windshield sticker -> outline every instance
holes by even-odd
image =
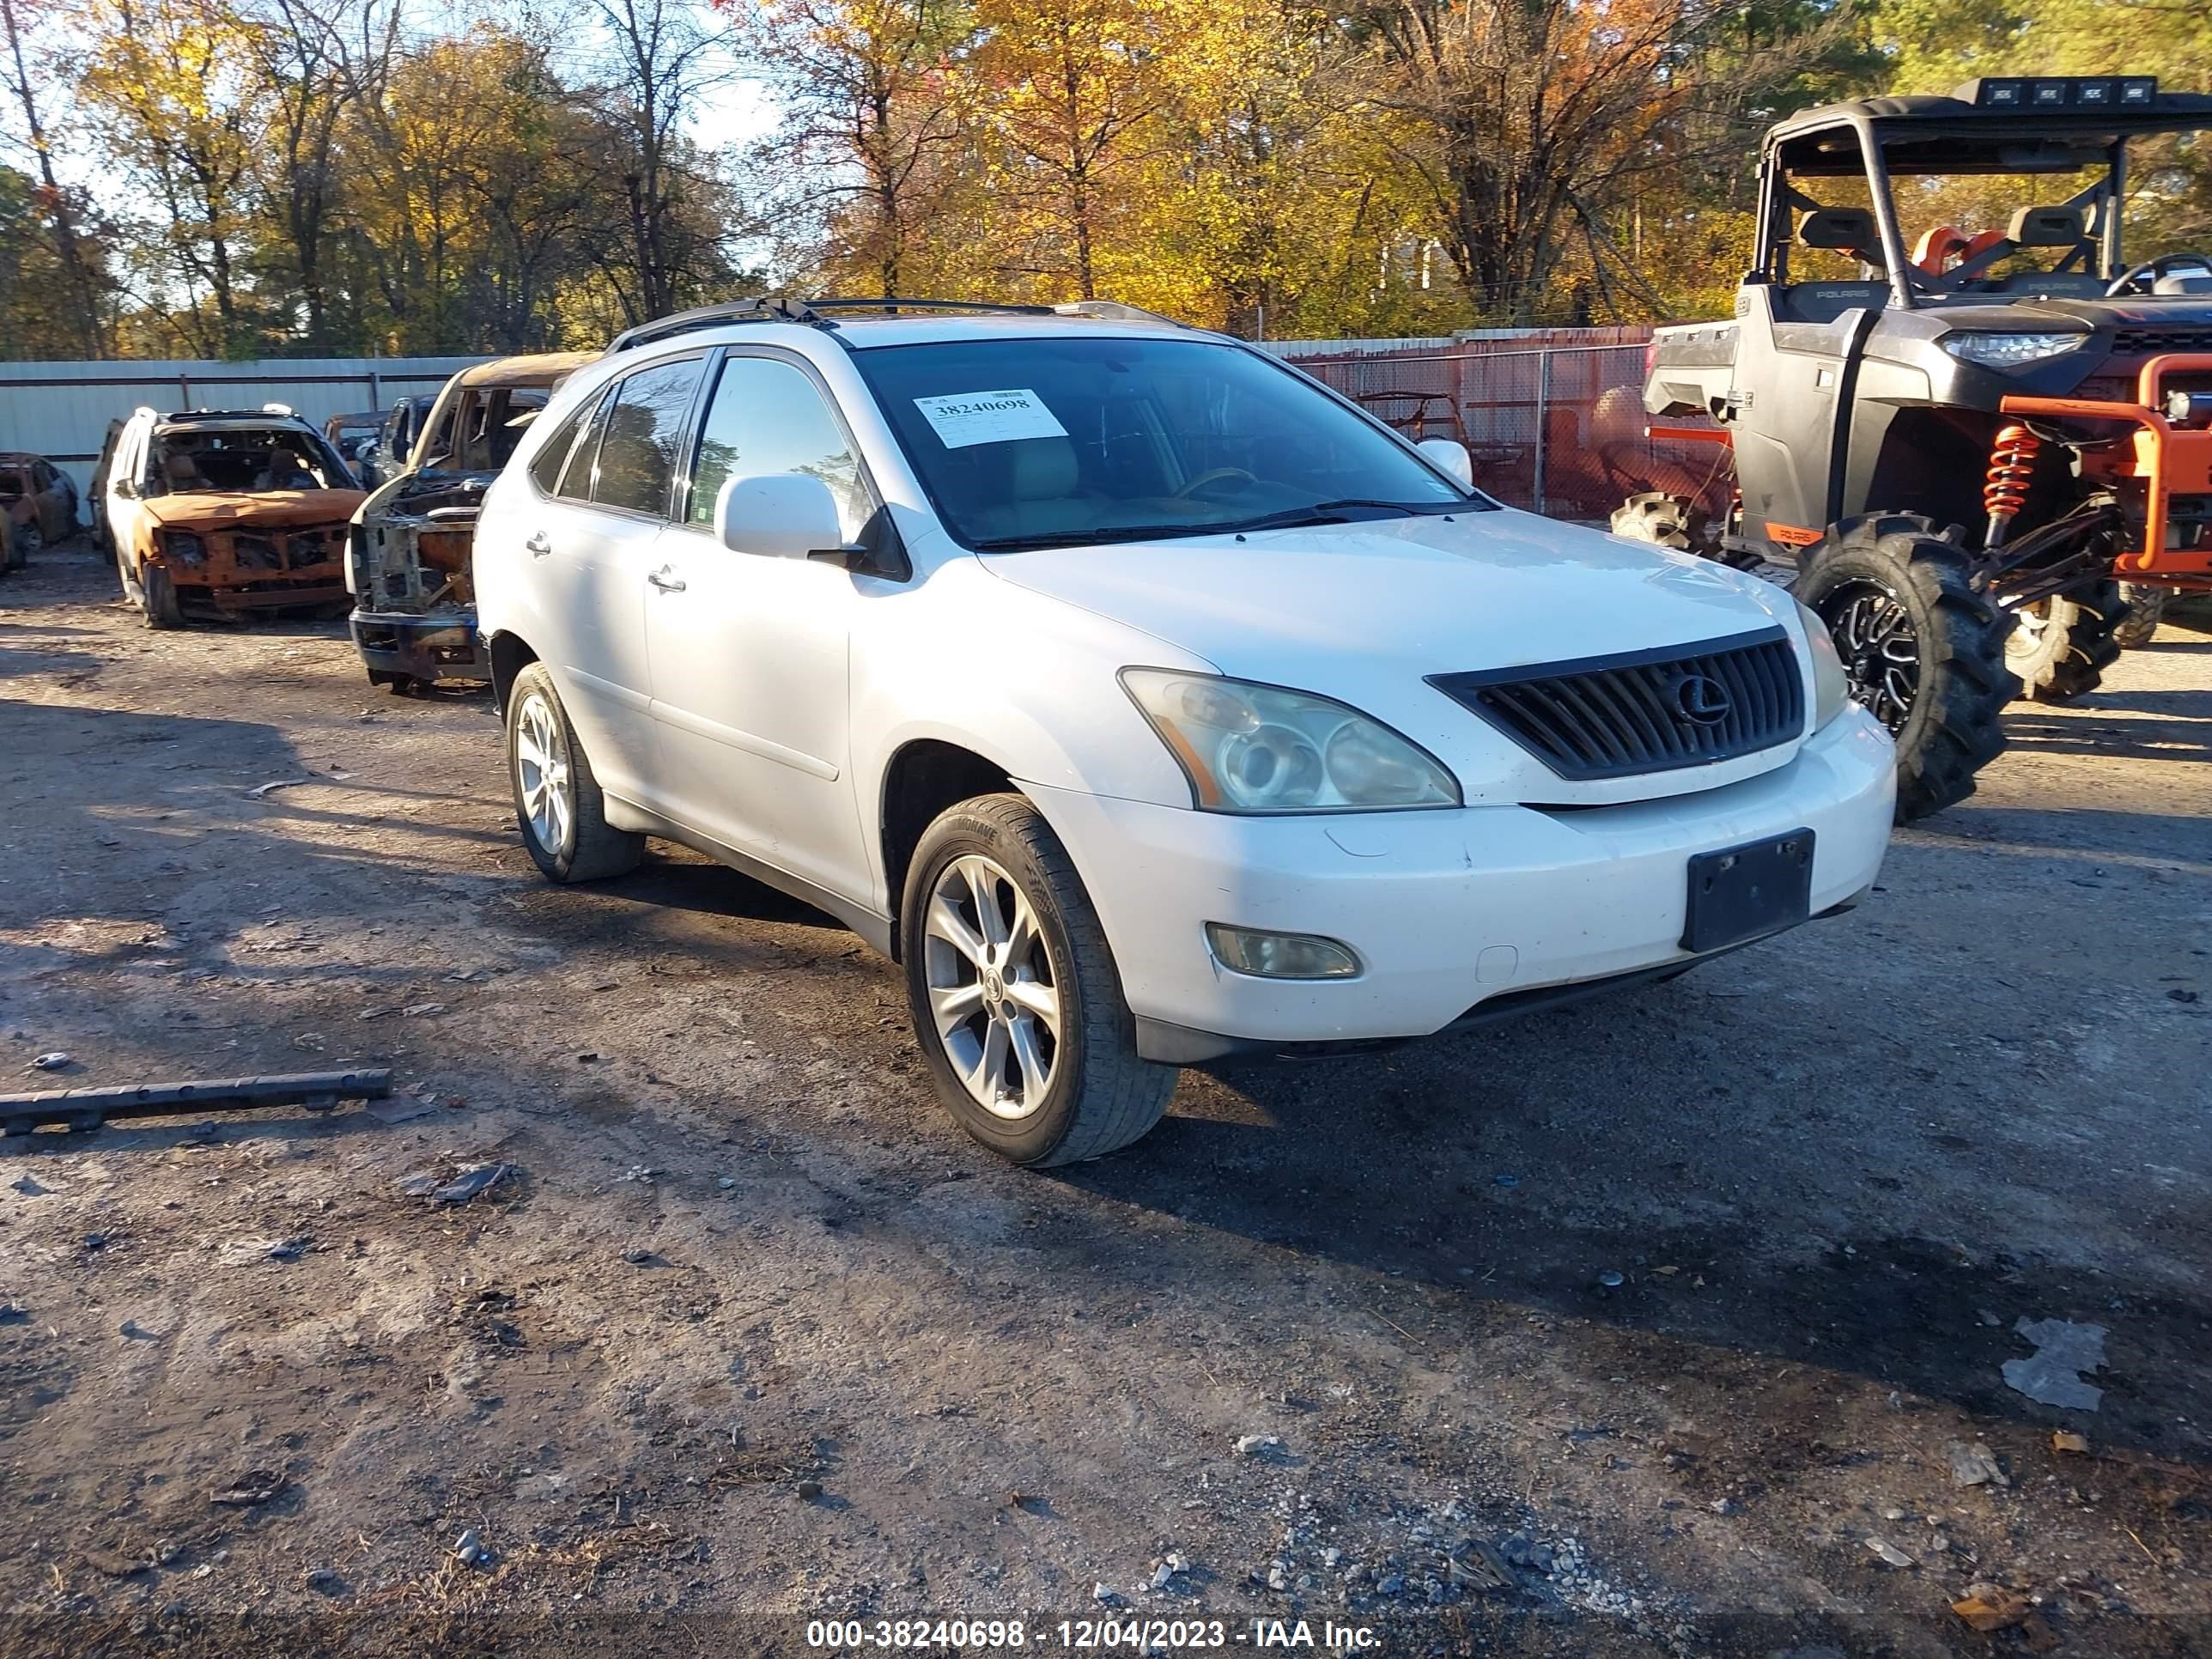
[[[954,449],[981,444],[1066,436],[1066,428],[1031,389],[1011,389],[916,398],[913,400],[946,448]]]

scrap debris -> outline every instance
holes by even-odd
[[[396,1186],[406,1196],[427,1197],[439,1202],[462,1203],[521,1173],[517,1166],[505,1161],[465,1165],[452,1180],[434,1170],[420,1171],[401,1177]]]
[[[1951,1610],[1977,1632],[1991,1633],[2024,1622],[2034,1610],[2027,1596],[1994,1583],[1978,1582],[1970,1585],[1965,1595],[1951,1602]]]
[[[267,1470],[250,1470],[239,1475],[226,1486],[219,1487],[211,1493],[211,1501],[217,1505],[239,1508],[254,1507],[269,1501],[282,1489],[283,1482],[281,1475]]]
[[[2057,1320],[2030,1322],[2023,1316],[2015,1323],[2015,1330],[2039,1350],[2031,1358],[2005,1361],[2001,1370],[2007,1385],[2043,1405],[2092,1412],[2098,1411],[2103,1390],[2084,1382],[2081,1375],[2103,1367],[2106,1327]]]
[[[2002,1488],[2008,1486],[2008,1480],[1993,1452],[1985,1442],[1967,1443],[1954,1441],[1945,1449],[1954,1485],[1964,1487],[1988,1485]]]

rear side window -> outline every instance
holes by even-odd
[[[571,449],[555,494],[570,500],[585,501],[589,499],[593,465],[607,416],[613,402],[614,392],[611,389],[604,391],[592,405],[587,426]]]
[[[695,357],[640,370],[617,383],[602,420],[590,498],[597,505],[658,515],[665,514],[678,467],[685,424],[702,370],[702,360]]]
[[[576,434],[592,406],[587,404],[572,413],[539,448],[528,467],[532,477],[540,489],[549,495],[559,494],[561,475],[574,443]]]

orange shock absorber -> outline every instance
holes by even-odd
[[[2011,522],[2023,506],[2043,441],[2027,426],[2014,422],[2001,428],[1993,444],[1984,491],[1988,520],[1984,546],[1993,550],[2004,542]]]

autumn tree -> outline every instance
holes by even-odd
[[[48,315],[54,337],[72,343],[85,357],[106,356],[102,315],[109,287],[97,242],[84,234],[89,214],[80,191],[64,186],[58,175],[45,106],[50,88],[35,66],[50,55],[25,38],[39,18],[33,0],[0,0],[0,45],[5,47],[4,88],[23,120],[23,137],[36,177],[15,176],[20,182],[6,191],[8,270],[17,293],[9,297],[11,307],[42,295],[35,309]],[[37,277],[49,263],[58,280],[60,305],[43,298]],[[31,287],[19,286],[25,276],[34,277]]]
[[[771,72],[785,112],[771,152],[800,182],[786,194],[791,206],[824,228],[825,243],[817,258],[829,273],[851,273],[883,295],[898,295],[915,272],[915,250],[931,244],[930,221],[945,206],[957,175],[957,150],[967,133],[963,119],[967,58],[979,35],[970,0],[768,0],[741,13],[747,46]]]
[[[93,30],[78,94],[108,151],[138,187],[154,216],[155,235],[143,250],[143,279],[158,294],[173,286],[179,302],[167,307],[179,333],[201,355],[220,356],[246,348],[252,329],[240,260],[255,215],[253,146],[264,118],[263,91],[252,73],[249,24],[223,0],[160,0],[143,7],[131,0],[97,0],[90,14]]]

